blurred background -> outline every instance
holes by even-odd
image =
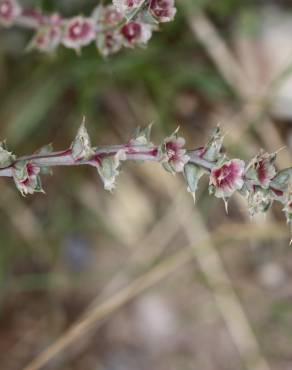
[[[23,199],[9,179],[0,179],[0,370],[21,370],[53,343],[57,349],[39,366],[25,369],[100,370],[187,369],[222,370],[246,369],[255,370],[290,370],[292,366],[292,261],[289,233],[279,203],[267,215],[249,219],[245,201],[239,196],[233,196],[226,216],[223,202],[208,195],[206,179],[201,181],[195,208],[181,176],[172,177],[156,164],[137,164],[125,163],[113,194],[105,192],[94,168],[55,168],[54,175],[42,178],[47,195],[38,194]],[[219,123],[225,132],[225,146],[230,155],[248,160],[262,148],[270,152],[285,147],[278,155],[277,165],[280,169],[291,165],[292,135],[292,1],[180,0],[175,21],[161,26],[161,32],[155,33],[146,49],[126,50],[108,59],[100,58],[93,44],[84,49],[80,57],[62,47],[55,56],[40,55],[36,52],[24,52],[32,33],[18,29],[0,30],[0,139],[7,139],[8,147],[19,155],[28,154],[51,142],[56,150],[68,148],[85,114],[94,145],[122,143],[128,140],[134,128],[154,122],[153,141],[157,143],[179,125],[189,148],[203,146],[212,128]],[[70,16],[78,13],[89,14],[96,1],[64,0],[23,1],[21,5],[38,7]],[[65,337],[66,346],[56,340]]]

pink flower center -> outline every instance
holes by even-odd
[[[165,146],[169,160],[173,160],[174,161],[178,159],[178,149],[179,149],[176,143],[171,141],[170,141],[166,143]]]
[[[151,0],[150,7],[154,13],[157,17],[168,17],[170,14],[171,5],[169,1],[165,0]]]
[[[223,187],[225,186],[232,187],[240,174],[240,168],[235,163],[231,162],[230,164],[225,164],[220,168],[214,169],[212,174],[214,179],[215,184],[214,185],[218,187]]]
[[[131,22],[122,27],[121,32],[126,39],[131,43],[132,42],[140,37],[142,32],[140,23],[135,22]]]
[[[77,21],[76,22],[72,24],[69,28],[68,32],[71,39],[76,40],[80,39],[85,38],[89,35],[92,30],[92,29],[91,25],[87,22],[83,22]]]

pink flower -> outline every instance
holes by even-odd
[[[151,38],[152,32],[152,27],[148,24],[137,22],[131,21],[124,25],[121,29],[121,33],[123,37],[125,46],[131,47],[132,46],[136,44],[146,44],[149,40]]]
[[[123,14],[124,14],[132,10],[137,8],[142,5],[142,3],[146,0],[113,0],[113,4],[116,8],[119,11]]]
[[[111,5],[110,5],[103,7],[100,11],[100,13],[99,22],[108,25],[114,25],[122,21],[123,17],[123,14],[115,7]]]
[[[100,33],[97,38],[97,47],[99,51],[102,55],[106,57],[107,56],[115,53],[119,51],[123,45],[123,41],[122,37],[120,33],[116,31],[108,31],[106,32]]]
[[[77,16],[68,21],[65,26],[64,35],[62,42],[66,47],[71,48],[78,50],[83,46],[85,46],[95,39],[96,35],[95,27],[95,23],[92,19],[86,18],[79,16]]]
[[[176,9],[174,5],[174,0],[151,0],[150,3],[150,10],[154,17],[160,22],[168,22],[173,20],[177,10]]]
[[[96,44],[99,51],[103,56],[107,56],[114,53],[118,52],[121,48],[123,44],[123,38],[120,32],[115,29],[105,31],[97,34]],[[123,16],[121,12],[117,10],[114,6],[111,5],[103,7],[99,10],[99,16],[98,20],[100,24],[104,25],[105,27],[112,26],[116,25],[123,20]]]
[[[40,27],[32,40],[31,45],[31,47],[35,48],[42,52],[52,52],[58,47],[60,43],[62,38],[62,34],[60,26],[56,21],[56,24],[52,24]]]
[[[186,163],[188,163],[189,159],[190,159],[188,155],[186,154],[186,150],[182,149],[185,144],[185,139],[181,137],[177,137],[174,135],[170,137],[165,139],[164,144],[165,156],[166,154],[164,161],[170,164],[171,168],[174,172],[182,172]]]
[[[258,156],[257,156],[254,162],[254,168],[256,172],[256,176],[259,183],[261,185],[266,188],[268,187],[271,181],[276,174],[276,170],[274,165],[275,155],[271,155],[267,153],[262,153]]]
[[[13,0],[0,0],[0,24],[2,24],[5,26],[9,26],[13,24],[17,17],[21,14],[22,10],[20,6],[17,1]]]
[[[240,190],[244,183],[243,177],[245,164],[242,160],[236,159],[224,163],[223,165],[215,167],[211,170],[210,181],[210,185],[214,187],[215,192],[215,196],[219,198],[227,198],[231,196],[235,190]]]
[[[40,168],[29,162],[24,164],[20,162],[17,167],[13,167],[13,174],[14,180],[18,189],[22,195],[32,194],[35,192],[43,192],[41,185],[40,178],[39,179]]]

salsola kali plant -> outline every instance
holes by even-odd
[[[66,19],[56,13],[49,15],[44,14],[40,11],[35,9],[29,10],[22,9],[19,3],[15,0],[0,0],[0,25],[7,27],[16,26],[33,29],[35,33],[28,47],[30,49],[36,49],[41,52],[50,53],[54,52],[61,43],[65,47],[73,49],[79,53],[81,48],[95,41],[95,43],[100,53],[104,56],[118,52],[123,47],[143,46],[148,42],[152,35],[153,31],[158,30],[159,23],[172,21],[176,13],[176,9],[174,4],[174,0],[113,0],[113,3],[109,5],[99,5],[92,11],[91,15],[87,17],[79,15]]]
[[[70,147],[64,151],[54,152],[51,146],[45,146],[33,155],[17,157],[7,150],[5,143],[0,144],[0,176],[11,177],[22,195],[32,194],[36,192],[43,192],[40,178],[41,174],[50,172],[50,168],[54,166],[68,166],[89,165],[96,168],[103,182],[105,189],[110,191],[114,190],[116,178],[119,174],[121,163],[127,160],[136,161],[151,161],[160,163],[165,170],[173,174],[182,173],[186,181],[188,190],[194,198],[200,178],[204,175],[209,176],[209,193],[223,199],[227,208],[228,201],[236,190],[247,200],[250,216],[260,212],[266,212],[271,206],[274,200],[282,203],[287,222],[292,226],[292,167],[277,171],[275,165],[276,153],[269,154],[262,151],[247,164],[242,159],[229,159],[223,149],[223,138],[219,126],[215,129],[206,145],[197,149],[189,150],[184,148],[185,138],[178,136],[178,129],[158,145],[154,145],[150,140],[151,125],[144,129],[138,129],[130,140],[125,144],[100,147],[93,147],[89,136],[83,121],[75,138]]]

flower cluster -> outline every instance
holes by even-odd
[[[150,141],[151,125],[144,129],[138,129],[134,135],[126,144],[101,147],[93,147],[90,138],[83,121],[75,138],[69,148],[64,151],[53,152],[51,147],[47,146],[32,156],[17,157],[7,150],[5,143],[0,143],[0,176],[12,177],[17,187],[23,195],[31,194],[35,192],[43,192],[39,174],[47,172],[48,168],[55,166],[66,166],[89,165],[95,167],[103,182],[105,189],[111,191],[115,188],[116,178],[119,174],[121,163],[128,160],[137,161],[154,161],[160,163],[164,169],[173,174],[182,173],[186,181],[188,190],[194,197],[201,177],[206,174],[209,178],[209,192],[224,201],[226,206],[230,197],[237,191],[246,198],[250,215],[267,211],[275,200],[281,203],[288,223],[292,225],[292,167],[277,172],[275,165],[276,153],[269,154],[262,151],[247,164],[239,158],[230,159],[223,149],[223,137],[218,126],[214,131],[206,145],[197,149],[189,150],[185,148],[185,139],[178,135],[178,129],[171,135],[163,140],[160,145],[155,145]]]
[[[94,42],[100,53],[105,56],[118,52],[122,47],[130,47],[146,45],[152,35],[153,31],[157,30],[159,23],[168,22],[173,20],[176,13],[174,0],[113,0],[113,4],[109,5],[98,5],[89,17],[85,17],[80,15],[69,19],[62,18],[59,14],[46,15],[34,10],[31,11],[23,10],[17,0],[0,0],[0,24],[7,28],[15,25],[29,27],[36,31],[29,45],[29,48],[39,50],[40,52],[51,53],[55,51],[60,44],[79,53],[82,48]]]

